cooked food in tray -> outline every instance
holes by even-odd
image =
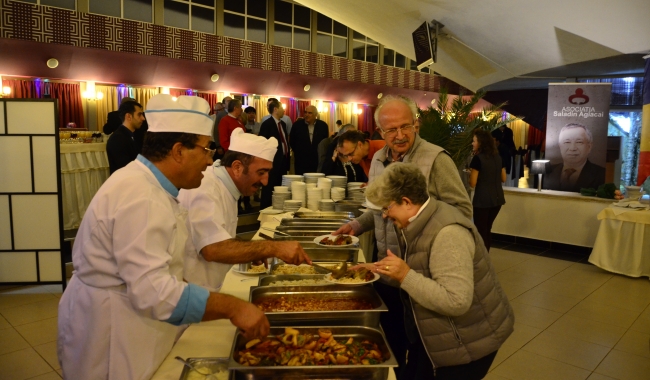
[[[250,273],[263,273],[267,271],[267,269],[265,265],[263,264],[259,265],[251,265],[251,266],[247,271]]]
[[[268,312],[293,312],[316,311],[332,311],[355,310],[370,310],[374,308],[370,302],[358,296],[350,296],[323,294],[313,295],[315,294],[285,294],[281,296],[263,296],[253,301],[254,304],[263,311]]]
[[[323,238],[325,239],[320,240],[319,244],[324,245],[333,246],[348,245],[353,244],[352,237],[348,235],[336,235],[338,236],[329,237]]]
[[[357,284],[369,282],[375,279],[375,274],[365,268],[360,268],[356,270],[351,269],[347,270],[343,276],[339,278],[335,278],[331,276],[327,276],[327,281],[330,282],[345,284]]]
[[[327,285],[331,283],[329,282],[321,278],[322,279],[311,279],[289,280],[282,280],[276,281],[269,283],[269,286],[294,286],[317,285]]]
[[[275,267],[271,274],[277,275],[282,274],[320,274],[315,269],[315,268],[309,265],[300,265],[280,264]],[[332,266],[321,265],[327,267],[334,267]]]
[[[352,337],[336,340],[332,331],[328,329],[318,329],[318,336],[307,333],[300,335],[300,331],[293,328],[285,328],[285,334],[266,340],[253,339],[247,343],[244,350],[238,351],[235,359],[241,364],[247,366],[285,366],[370,365],[382,363],[390,358],[384,358],[377,344],[366,339],[356,339]]]

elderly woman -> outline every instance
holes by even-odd
[[[428,196],[426,179],[416,165],[404,163],[393,163],[366,189],[366,196],[370,202],[382,208],[383,217],[393,221],[399,237],[399,252],[388,251],[387,257],[373,265],[374,271],[388,277],[390,282],[401,289],[406,337],[409,341],[408,362],[400,371],[399,379],[482,379],[487,373],[500,347],[513,331],[514,314],[505,294],[500,286],[486,249],[474,225],[455,208]]]

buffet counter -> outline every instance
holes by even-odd
[[[61,180],[62,186],[64,230],[78,228],[85,212],[94,195],[109,176],[109,166],[106,151],[106,142],[100,143],[66,144],[60,144]]]
[[[179,380],[184,365],[173,358],[177,356],[184,358],[209,357],[229,357],[236,331],[235,327],[227,320],[218,320],[191,325],[184,332],[152,378],[154,380]],[[248,301],[250,288],[252,286],[257,285],[258,276],[245,275],[234,272],[231,268],[225,278],[221,293],[228,294]],[[271,216],[267,215],[261,218],[262,222],[261,227],[273,228],[279,225],[279,220],[283,217],[291,217],[291,214],[275,214]],[[388,380],[395,380],[395,372],[391,369],[388,376]],[[252,240],[261,240],[258,231]],[[359,255],[359,261],[363,263],[363,255]]]
[[[504,187],[504,192],[506,203],[501,209],[493,225],[492,232],[507,235],[593,248],[599,226],[597,215],[611,204],[614,200],[582,196],[578,193],[544,190],[517,188]]]

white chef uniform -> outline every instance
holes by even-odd
[[[235,237],[238,217],[237,202],[241,194],[226,169],[217,161],[213,167],[206,170],[200,187],[195,189],[181,190],[179,196],[179,201],[188,211],[187,227],[191,237],[188,242],[185,258],[184,277],[187,281],[203,286],[212,291],[219,291],[226,275],[232,264],[226,264],[206,261],[199,252],[208,245],[230,239]],[[277,141],[274,137],[267,139],[263,137],[245,133],[242,129],[238,128],[231,133],[231,144],[229,150],[248,154],[272,162],[277,149]]]
[[[178,190],[147,158],[140,157],[112,175],[101,187],[89,205],[77,234],[72,256],[75,272],[59,304],[57,345],[59,358],[65,379],[150,379],[171,349],[180,324],[198,322],[202,318],[209,293],[202,287],[182,282],[183,254],[188,235],[186,227],[186,212],[176,201]],[[185,132],[210,136],[211,125],[208,115],[209,106],[205,100],[183,99],[196,97],[179,97],[178,103],[173,103],[169,95],[158,95],[150,99],[147,111],[150,132]]]

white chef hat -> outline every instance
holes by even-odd
[[[262,136],[258,136],[251,133],[247,133],[241,128],[235,128],[231,134],[229,150],[247,154],[272,162],[276,153],[278,145],[276,137],[271,137],[268,139]]]
[[[150,98],[147,103],[146,116],[148,124],[148,131],[153,132],[181,132],[207,136],[212,136],[213,121],[209,116],[210,106],[206,100],[197,96],[179,96],[175,101],[170,94],[158,94]]]

